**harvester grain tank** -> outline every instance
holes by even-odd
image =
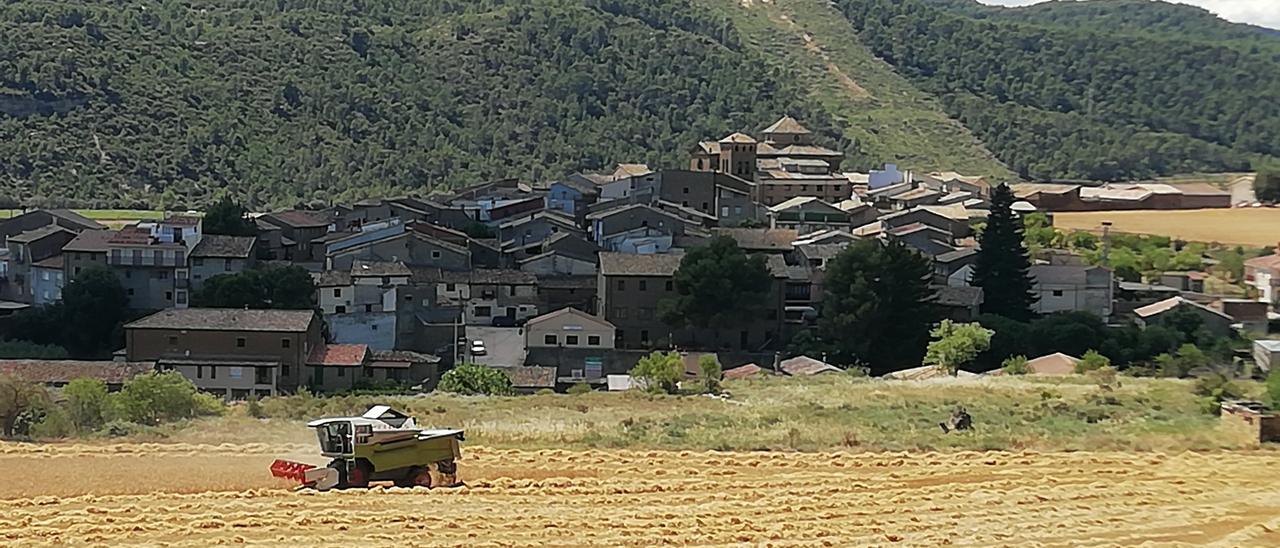
[[[377,405],[358,417],[323,418],[309,422],[307,426],[315,429],[323,456],[332,459],[325,467],[279,459],[270,466],[273,476],[298,480],[302,485],[322,490],[334,488],[364,488],[374,481],[392,481],[398,486],[453,486],[457,484],[456,460],[461,458],[459,442],[464,439],[462,430],[418,428],[413,418],[386,405]]]

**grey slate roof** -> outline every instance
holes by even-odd
[[[192,257],[237,258],[248,258],[256,239],[252,236],[202,235],[200,241],[193,249],[190,255]]]
[[[212,331],[256,331],[279,332],[306,332],[317,314],[311,310],[259,310],[196,308],[186,309],[167,309],[127,324],[125,329],[170,329]]]
[[[600,255],[600,272],[607,276],[671,276],[677,270],[684,255],[675,253],[657,254],[638,254],[603,252]]]

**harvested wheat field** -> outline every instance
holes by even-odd
[[[975,545],[1060,546],[1169,544],[1240,546],[1280,546],[1280,475],[1280,454],[1272,452],[1158,453],[818,453],[505,450],[468,447],[461,465],[466,487],[434,490],[389,488],[325,493],[292,491],[269,476],[265,467],[275,453],[305,452],[308,448],[249,445],[9,445],[0,445],[0,465],[10,472],[0,489],[0,545],[209,545],[213,544],[409,546],[596,545],[600,546],[707,545]]]
[[[1060,212],[1054,214],[1054,225],[1061,229],[1101,232],[1101,222],[1108,221],[1113,222],[1113,230],[1126,233],[1165,236],[1190,241],[1263,247],[1276,245],[1280,232],[1280,208],[1238,208],[1234,209],[1117,211],[1089,212]]]

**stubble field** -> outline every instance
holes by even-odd
[[[710,545],[921,545],[1042,546],[1167,545],[1280,546],[1280,475],[1280,454],[1266,451],[1192,453],[990,452],[853,453],[719,452],[494,449],[466,445],[460,467],[466,487],[434,490],[387,488],[329,493],[296,492],[269,476],[265,467],[276,455],[307,459],[311,445],[209,444],[132,444],[0,445],[0,466],[8,472],[0,487],[0,544],[18,546],[64,545],[85,546],[254,544],[280,546],[424,546],[597,545],[601,546]]]
[[[1262,247],[1276,245],[1280,232],[1280,208],[1235,208],[1233,209],[1113,211],[1093,212],[1060,212],[1054,214],[1054,225],[1061,229],[1100,232],[1102,222],[1111,221],[1116,232],[1164,236],[1190,241]]]

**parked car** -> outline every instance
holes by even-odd
[[[487,350],[485,346],[483,340],[476,340],[472,341],[470,348],[470,353],[474,356],[483,356],[487,354]]]
[[[493,327],[513,327],[517,325],[516,319],[510,316],[494,316],[491,323]]]

